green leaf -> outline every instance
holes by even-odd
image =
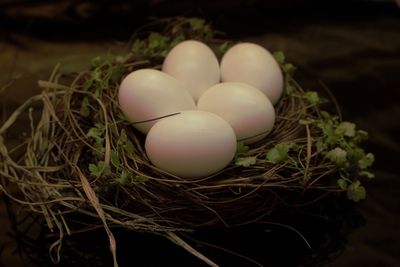
[[[95,123],[95,126],[102,134],[105,130],[105,125],[101,123]]]
[[[86,136],[95,140],[94,144],[93,144],[96,150],[91,152],[96,154],[94,155],[100,156],[104,154],[105,153],[105,149],[103,145],[104,141],[104,135],[105,129],[104,125],[100,123],[97,123],[96,122],[95,127],[90,128],[86,135]]]
[[[100,129],[95,128],[91,128],[91,130],[90,128],[87,134],[87,137],[90,137],[96,140],[97,141],[101,141],[103,140],[102,133],[98,130]]]
[[[266,156],[267,160],[271,162],[276,164],[285,161],[288,157],[288,153],[290,149],[291,148],[292,148],[294,144],[292,143],[282,143],[276,145],[268,151]]]
[[[132,142],[129,140],[127,135],[124,129],[122,129],[121,132],[119,140],[119,143],[128,154],[133,154],[134,150],[134,146]]]
[[[235,165],[244,167],[248,167],[252,165],[256,164],[257,157],[255,156],[250,156],[248,157],[240,157],[236,159],[235,164]]]
[[[335,133],[342,136],[343,135],[349,137],[354,137],[356,133],[355,129],[356,125],[354,123],[346,122],[346,121],[340,123],[335,130]]]
[[[82,90],[86,91],[91,87],[93,83],[93,79],[92,78],[85,80],[85,81],[82,86]]]
[[[125,129],[122,129],[120,135],[119,139],[119,143],[124,144],[125,144],[128,139]]]
[[[123,56],[119,55],[121,56],[116,56],[114,60],[115,60],[116,63],[124,63],[126,60],[128,56]]]
[[[111,150],[110,156],[112,165],[118,169],[121,165],[118,152],[115,150]]]
[[[99,56],[96,57],[92,59],[91,60],[91,64],[93,67],[97,67],[101,65],[103,62],[102,58]]]
[[[245,142],[241,142],[241,141],[237,143],[236,150],[236,154],[235,154],[236,156],[247,152],[249,149],[250,148],[243,143]]]
[[[188,21],[193,31],[194,30],[198,30],[204,27],[205,23],[206,22],[202,19],[198,18],[190,18]]]
[[[282,69],[284,73],[288,74],[292,74],[295,70],[296,68],[293,64],[289,63],[285,63],[287,64],[282,65]]]
[[[122,77],[124,71],[124,67],[122,66],[116,66],[112,68],[110,72],[110,78],[113,82],[118,83],[119,83]]]
[[[125,171],[127,170],[122,170],[122,171],[119,178],[117,178],[117,182],[118,182],[123,185],[129,185],[132,180],[133,174],[129,172]]]
[[[111,170],[109,165],[106,165],[104,161],[100,161],[96,164],[98,165],[90,163],[88,168],[90,172],[90,174],[97,177],[106,176],[111,174]]]
[[[285,56],[283,52],[281,51],[276,51],[278,52],[274,52],[273,55],[275,59],[279,65],[283,65],[285,62]]]
[[[334,129],[336,128],[334,126],[335,122],[335,118],[332,118],[332,120],[319,121],[315,124],[323,131],[324,137],[324,143],[328,145],[333,145],[338,144],[340,140],[340,136],[339,136],[336,134]]]
[[[104,138],[103,137],[104,131],[105,133],[105,128],[103,124],[99,123],[97,123],[96,122],[95,127],[90,128],[86,135],[88,137],[90,137],[94,139],[98,142],[102,142]]]
[[[367,153],[369,154],[366,154],[363,158],[358,161],[358,165],[360,169],[365,169],[371,166],[373,163],[375,159],[373,154],[371,153]]]
[[[169,37],[161,35],[161,34],[153,32],[149,35],[148,40],[147,47],[144,48],[143,53],[143,54],[147,56],[160,55],[164,55],[169,51],[167,51],[169,48],[168,43],[170,40],[169,41]]]
[[[366,198],[366,191],[364,187],[362,186],[361,185],[359,181],[355,181],[350,185],[348,186],[347,191],[347,196],[349,199],[354,201],[357,202],[361,200]]]
[[[299,124],[304,125],[309,125],[315,122],[315,120],[310,118],[306,118],[308,119],[301,119],[299,120]]]
[[[185,39],[184,35],[178,35],[178,36],[174,38],[172,42],[170,44],[170,48],[173,48],[174,47],[181,42],[185,40]]]
[[[125,151],[129,154],[133,154],[134,152],[134,147],[133,143],[129,140],[128,139],[124,147]]]
[[[147,177],[140,175],[136,175],[136,176],[132,178],[131,183],[136,184],[141,184],[145,183],[148,179]]]
[[[326,149],[327,146],[326,145],[321,138],[317,138],[319,139],[316,139],[315,144],[316,147],[318,152],[321,152]]]
[[[346,190],[348,186],[347,181],[345,179],[341,178],[342,179],[338,179],[337,182],[338,186],[343,190]]]
[[[139,39],[136,39],[132,45],[132,46],[131,50],[135,52],[137,52],[141,50],[143,43],[144,42]]]
[[[95,81],[102,82],[102,78],[101,77],[102,73],[101,68],[95,68],[97,69],[93,70],[92,75],[93,80]]]
[[[327,120],[331,120],[332,118],[331,113],[330,115],[327,111],[322,110],[320,111],[320,115],[321,115],[323,119]]]
[[[220,46],[219,44],[218,51],[222,54],[223,54],[228,50],[229,46],[229,42],[226,42],[222,43]]]
[[[359,173],[361,177],[362,176],[369,178],[370,179],[371,179],[375,178],[375,174],[372,173],[368,171],[362,171]]]
[[[148,179],[148,178],[144,176],[140,175],[135,175],[134,177],[134,174],[125,170],[123,170],[120,175],[120,176],[116,181],[122,185],[129,185],[142,184],[149,180]]]
[[[214,36],[214,32],[211,28],[210,25],[205,25],[203,29],[202,29],[204,37],[204,40],[211,40]]]
[[[355,138],[354,136],[353,141],[355,144],[359,144],[359,143],[368,139],[368,133],[366,131],[362,130],[358,130],[356,133]]]
[[[94,91],[95,96],[100,97],[102,94],[104,89],[107,88],[108,88],[108,82],[103,79],[103,74],[101,66],[92,71],[92,74],[91,72],[93,82],[92,86],[95,90]]]
[[[285,91],[288,95],[292,95],[293,94],[295,90],[295,86],[291,83],[290,82],[286,82],[284,90],[285,90]]]
[[[354,147],[356,148],[348,149],[347,151],[348,155],[348,159],[353,162],[358,163],[358,161],[365,157],[365,153],[364,150],[358,147]]]
[[[88,97],[84,97],[82,101],[81,107],[80,110],[80,114],[84,117],[88,117],[90,114],[90,105]]]
[[[321,103],[322,102],[317,92],[313,91],[308,91],[302,96],[310,102],[310,104],[315,105],[317,105]]]
[[[328,152],[325,156],[327,158],[333,163],[340,166],[347,162],[347,152],[341,148],[340,147],[336,147]]]
[[[150,34],[148,38],[148,48],[153,49],[165,46],[166,42],[166,37],[158,33],[154,32]]]

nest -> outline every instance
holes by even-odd
[[[101,227],[106,229],[114,256],[114,265],[117,266],[115,254],[115,241],[109,226],[119,226],[129,229],[163,235],[182,246],[212,266],[217,266],[187,244],[178,236],[181,231],[192,231],[204,226],[232,226],[253,223],[283,206],[302,205],[317,201],[328,194],[345,191],[344,187],[337,183],[338,175],[342,168],[327,156],[329,148],[317,144],[326,134],[317,122],[331,118],[338,126],[341,122],[339,116],[333,116],[321,110],[319,96],[305,92],[291,75],[292,65],[283,62],[282,54],[277,54],[285,74],[285,93],[275,108],[277,116],[273,131],[262,140],[248,147],[240,143],[236,157],[229,166],[214,175],[199,179],[185,179],[171,175],[152,165],[144,151],[144,136],[135,130],[119,109],[117,95],[119,83],[128,73],[141,68],[159,68],[168,50],[181,40],[196,39],[209,44],[219,56],[231,43],[216,37],[209,25],[198,19],[175,18],[167,21],[158,21],[156,26],[167,25],[161,34],[143,32],[134,36],[126,55],[107,59],[94,59],[91,69],[80,73],[62,74],[56,68],[48,81],[38,81],[43,93],[29,99],[14,112],[0,129],[1,191],[20,204],[41,215],[50,229],[59,232],[59,240],[51,248],[57,250],[64,236]],[[23,114],[31,119],[30,132],[17,147],[9,148],[5,144],[7,129],[11,128]],[[34,108],[39,111],[39,116],[35,116]]]

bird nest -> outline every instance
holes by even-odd
[[[342,121],[339,109],[329,112],[322,110],[328,101],[314,92],[304,91],[292,76],[294,65],[285,62],[283,54],[279,52],[274,54],[285,75],[285,86],[283,96],[275,107],[277,116],[274,128],[267,137],[249,146],[239,143],[235,159],[220,172],[201,179],[186,179],[169,174],[151,164],[144,150],[145,136],[134,129],[122,113],[117,102],[117,94],[120,81],[128,74],[136,69],[151,68],[159,69],[166,54],[178,42],[188,39],[196,39],[209,44],[220,57],[233,42],[218,38],[218,34],[204,21],[197,19],[175,18],[171,20],[157,21],[152,27],[163,25],[164,30],[150,33],[144,30],[134,36],[126,54],[117,57],[95,58],[90,69],[79,73],[61,74],[56,67],[48,81],[38,81],[42,90],[41,94],[31,97],[12,114],[0,129],[0,159],[1,191],[21,205],[43,217],[49,229],[59,233],[59,239],[51,248],[57,251],[65,235],[93,229],[99,226],[106,228],[114,258],[114,265],[117,266],[115,241],[109,226],[118,226],[133,230],[164,235],[211,265],[215,264],[198,252],[178,236],[183,231],[192,231],[204,226],[232,226],[254,223],[282,207],[305,205],[319,200],[331,193],[340,197],[344,191],[348,198],[357,201],[365,197],[365,188],[360,184],[361,176],[370,178],[374,175],[367,171],[373,160],[373,155],[360,148],[359,144],[366,136],[366,132],[356,129],[353,123]],[[7,130],[17,124],[21,116],[27,116],[30,120],[30,131],[16,148],[7,146]],[[326,94],[336,104],[331,94],[326,90]]]

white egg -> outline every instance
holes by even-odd
[[[215,54],[208,46],[201,42],[193,40],[189,40],[180,43],[173,48],[168,54],[165,59],[162,68],[163,71],[184,82],[187,88],[196,102],[200,96],[206,89],[220,81],[220,70],[218,61]]]
[[[184,111],[180,114],[159,120],[150,130],[147,136],[145,144],[146,153],[153,164],[161,169],[178,176],[188,178],[198,178],[208,176],[221,170],[229,164],[235,155],[236,147],[236,136],[231,126],[224,120],[211,112],[193,110],[195,111]]]
[[[134,122],[134,127],[146,134],[152,126],[157,122],[154,119],[158,118],[179,112],[183,110],[191,110],[196,109],[194,101],[182,83],[173,77],[160,71],[151,69],[141,69],[131,73],[125,77],[120,86],[118,96],[120,107],[123,112],[131,122]]]
[[[239,141],[249,144],[257,141],[265,137],[273,128],[275,120],[275,111],[271,102],[261,91],[254,87],[247,84],[234,82],[225,82],[213,86],[206,91],[200,98],[197,105],[199,110],[205,110],[217,114],[228,122],[234,130]]]
[[[221,63],[221,78],[223,82],[241,82],[249,84],[259,89],[270,99],[273,104],[277,103],[283,91],[283,74],[278,64],[270,52],[261,46],[253,43],[241,43],[236,45],[235,45],[228,50],[223,57]]]

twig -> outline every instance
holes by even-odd
[[[329,96],[333,103],[336,109],[337,114],[340,120],[341,122],[342,120],[342,115],[341,110],[336,98],[329,88],[326,85],[323,81],[319,80],[319,82],[322,87]]]
[[[208,258],[195,249],[179,237],[174,233],[172,232],[166,232],[165,235],[165,237],[174,243],[183,248],[189,252],[193,255],[201,260],[207,264],[212,267],[219,267],[219,265],[218,265]]]
[[[116,247],[116,243],[115,238],[108,225],[105,216],[103,209],[101,208],[99,200],[89,183],[87,179],[79,169],[77,169],[78,172],[82,183],[83,189],[88,199],[91,203],[94,208],[102,221],[107,234],[109,238],[110,248],[113,258],[113,263],[114,267],[118,267],[117,257],[116,254],[117,252]]]

